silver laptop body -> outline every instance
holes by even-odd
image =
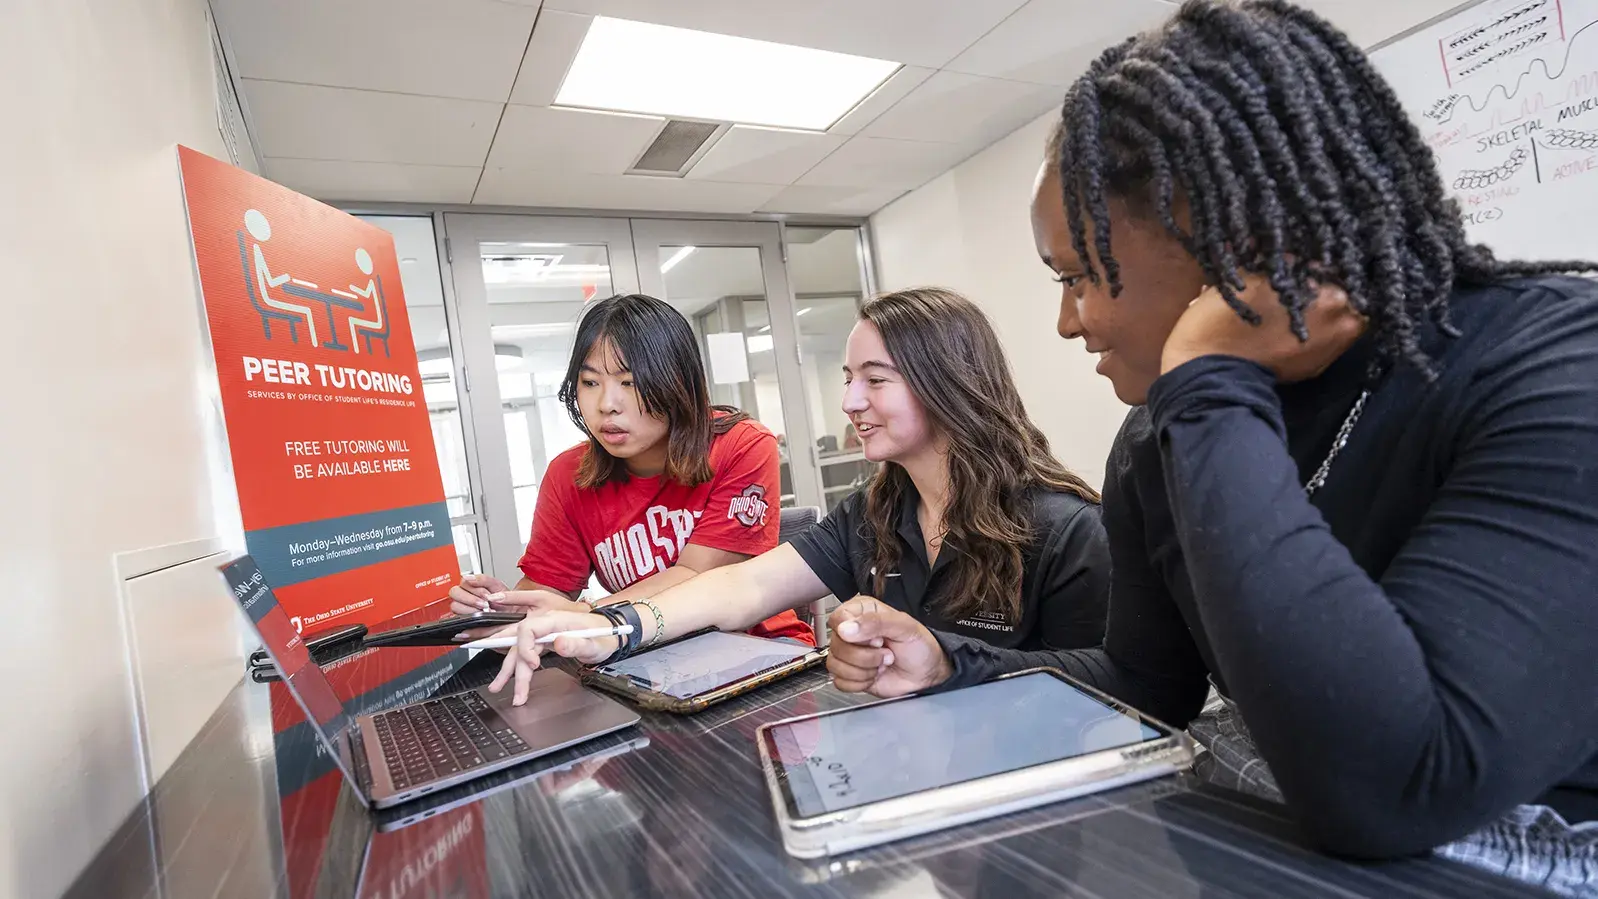
[[[555,668],[536,671],[527,704],[512,707],[509,690],[495,695],[484,689],[421,701],[374,714],[351,715],[337,697],[324,672],[310,657],[252,557],[245,555],[220,568],[232,592],[282,676],[283,683],[363,804],[382,809],[462,783],[636,724],[640,716],[617,702],[586,689],[572,676]]]

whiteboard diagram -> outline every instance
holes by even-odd
[[[1470,239],[1488,244],[1504,259],[1598,258],[1598,228],[1581,227],[1577,218],[1598,209],[1598,0],[1492,0],[1464,10],[1374,52],[1371,58],[1392,84],[1437,157],[1444,181],[1461,203]]]

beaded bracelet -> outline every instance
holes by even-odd
[[[654,646],[664,638],[665,628],[664,618],[659,608],[647,598],[634,601],[633,605],[642,605],[648,608],[653,615],[655,623],[655,632],[644,647],[646,649]]]

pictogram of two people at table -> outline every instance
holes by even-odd
[[[274,321],[286,324],[292,342],[299,342],[299,325],[304,323],[311,346],[358,353],[363,342],[367,354],[372,354],[374,341],[380,343],[385,356],[389,355],[390,322],[380,276],[374,274],[373,260],[367,250],[359,247],[355,252],[355,264],[366,280],[365,286],[350,283],[348,292],[337,288],[324,289],[315,283],[294,277],[287,273],[272,274],[264,247],[272,237],[270,221],[259,210],[251,209],[244,214],[245,230],[237,232],[241,263],[251,304],[260,316],[267,339],[271,340]],[[335,319],[335,307],[349,310],[347,319],[349,343],[342,343]],[[317,328],[318,313],[325,313],[327,340],[320,339]]]

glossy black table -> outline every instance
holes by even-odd
[[[855,704],[817,671],[789,679],[691,718],[647,714],[640,726],[412,807],[376,816],[364,810],[305,731],[266,686],[244,681],[67,894],[88,897],[286,896],[291,897],[549,896],[770,897],[808,896],[1107,897],[1284,897],[1288,896],[1485,897],[1537,894],[1527,886],[1436,859],[1355,865],[1306,851],[1282,809],[1184,778],[1171,778],[813,864],[791,860],[781,848],[753,747],[756,726],[779,718]],[[355,704],[371,708],[484,683],[491,658],[468,664],[462,651],[418,656],[411,650],[375,650],[343,662],[332,674]],[[398,818],[433,814],[395,830]]]

